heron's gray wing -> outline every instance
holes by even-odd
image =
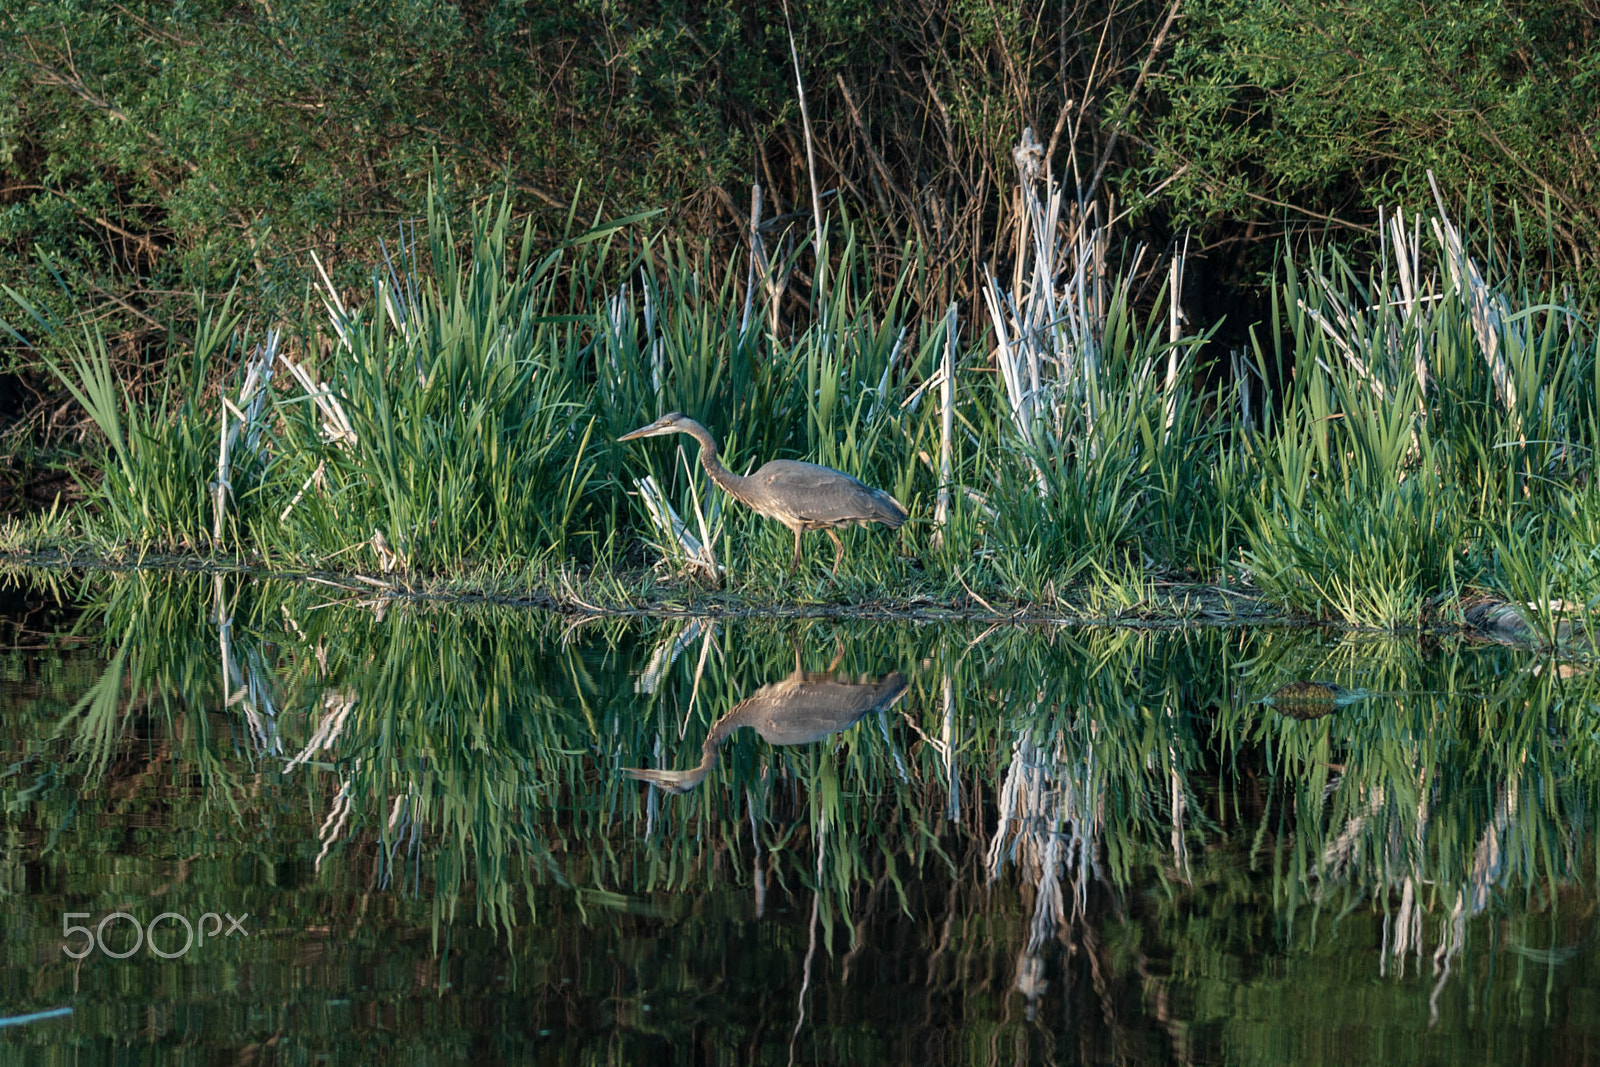
[[[767,505],[774,510],[807,524],[831,525],[876,521],[896,527],[906,518],[904,510],[886,493],[865,485],[851,475],[826,467],[801,461],[774,460],[758,469],[751,479]]]

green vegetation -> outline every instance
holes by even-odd
[[[1171,62],[1161,74],[1162,111],[1141,117],[1135,126],[1151,143],[1147,176],[1175,176],[1162,195],[1181,221],[1213,229],[1219,216],[1254,220],[1259,227],[1375,229],[1374,211],[1386,205],[1427,203],[1431,174],[1448,189],[1475,189],[1492,218],[1509,223],[1517,204],[1547,208],[1551,235],[1564,245],[1567,264],[1592,272],[1600,215],[1595,193],[1600,161],[1592,147],[1597,99],[1594,11],[1578,3],[1449,2],[1422,8],[1396,0],[1343,0],[1333,3],[1252,4],[1247,0],[1202,0],[1186,7],[1188,23],[1175,40]],[[1547,263],[1543,248],[1526,253]]]
[[[1423,11],[1394,0],[1295,0],[1265,8],[1239,0],[1072,1],[919,0],[908,7],[821,0],[778,6],[629,0],[444,4],[283,0],[269,4],[46,1],[0,5],[0,280],[40,303],[56,298],[49,267],[63,271],[78,299],[117,319],[119,338],[142,349],[186,310],[185,294],[240,286],[265,317],[297,307],[313,249],[356,286],[399,220],[421,217],[435,160],[449,173],[452,221],[493,194],[557,232],[567,218],[668,208],[673,236],[739,245],[752,181],[763,185],[769,218],[811,210],[807,135],[794,90],[794,55],[804,78],[819,181],[871,222],[877,276],[895,278],[913,240],[937,266],[930,304],[979,300],[984,266],[1026,224],[1008,192],[1011,147],[1025,125],[1047,142],[1055,172],[1135,213],[1136,235],[1160,247],[1187,226],[1211,253],[1205,275],[1226,292],[1250,291],[1273,248],[1261,236],[1372,230],[1380,206],[1426,202],[1428,168],[1451,190],[1475,189],[1502,222],[1514,205],[1552,205],[1566,265],[1594,276],[1598,34],[1586,0],[1514,4],[1446,0]]]
[[[1139,607],[1151,578],[1250,585],[1289,610],[1385,628],[1459,618],[1451,606],[1471,591],[1518,602],[1543,636],[1583,637],[1569,612],[1600,597],[1599,500],[1589,471],[1599,417],[1595,328],[1561,295],[1529,289],[1441,213],[1429,217],[1428,236],[1397,213],[1361,270],[1332,250],[1281,263],[1271,311],[1251,352],[1234,352],[1235,377],[1210,374],[1214,341],[1174,331],[1166,297],[1142,314],[1131,301],[1131,278],[1096,274],[1108,235],[1087,225],[1078,244],[1031,242],[1019,259],[1024,277],[1079,279],[1066,294],[1041,281],[987,293],[996,352],[960,347],[954,313],[931,319],[905,296],[918,285],[914,265],[886,295],[874,287],[865,245],[827,234],[813,312],[786,318],[701,252],[640,237],[638,219],[584,231],[546,252],[503,203],[476,211],[466,248],[437,213],[423,237],[395,249],[359,304],[322,280],[317,291],[327,317],[305,318],[294,335],[249,336],[227,302],[203,311],[192,360],[166,378],[159,402],[137,401],[116,383],[103,334],[57,323],[13,291],[26,323],[66,354],[49,364],[111,444],[78,523],[95,542],[128,550],[197,552],[284,568],[381,571],[386,581],[511,589],[558,585],[576,564],[610,605],[658,597],[697,550],[700,576],[724,574],[732,594],[757,601],[823,596],[961,597],[1062,609],[1075,587],[1113,610]],[[787,531],[724,503],[680,440],[629,449],[614,438],[672,409],[707,423],[737,470],[774,456],[810,457],[890,489],[916,516],[898,538],[854,532],[842,582],[821,586],[818,566],[786,578]],[[1044,236],[1076,222],[1027,189]],[[660,522],[681,515],[702,549]],[[670,566],[652,577],[635,569],[664,555]]]
[[[280,571],[342,571],[396,588],[542,593],[610,608],[656,602],[711,581],[742,604],[922,599],[1101,614],[1149,608],[1157,581],[1234,587],[1290,612],[1385,628],[1460,620],[1459,605],[1480,594],[1511,602],[1540,639],[1580,644],[1600,588],[1600,498],[1591,473],[1600,427],[1588,120],[1596,44],[1564,0],[1522,13],[1452,2],[1418,25],[1387,2],[1258,11],[1199,1],[1102,10],[930,4],[925,21],[820,1],[784,25],[740,9],[618,5],[361,8],[294,2],[268,8],[33,5],[0,14],[0,83],[18,103],[0,118],[0,164],[9,176],[0,239],[13,362],[76,401],[97,429],[80,453],[81,499],[4,528],[7,551],[67,548],[123,558],[175,552]],[[705,423],[735,469],[784,456],[836,466],[896,495],[914,516],[898,535],[853,530],[839,582],[784,574],[786,532],[722,502],[682,441],[618,448],[615,437],[673,409]],[[855,90],[885,68],[918,84],[896,104]],[[1222,315],[1218,286],[1259,297],[1259,313]],[[813,121],[798,121],[796,56]],[[1237,251],[1236,277],[1219,280],[1221,249]],[[761,182],[753,214],[741,207],[748,178]]]
[[[1392,624],[1418,618],[1430,601],[1458,598],[1469,585],[1485,586],[1521,603],[1590,602],[1599,592],[1592,570],[1530,566],[1532,559],[1565,557],[1581,532],[1572,521],[1595,503],[1591,473],[1597,336],[1576,309],[1554,297],[1496,281],[1493,262],[1480,269],[1450,225],[1433,220],[1436,242],[1430,250],[1395,216],[1381,262],[1359,275],[1337,254],[1314,255],[1305,269],[1288,264],[1273,323],[1292,340],[1293,353],[1273,353],[1297,367],[1280,426],[1264,443],[1261,473],[1246,516],[1244,555],[1264,591],[1308,611],[1330,611],[1350,622]],[[1426,300],[1408,273],[1430,253],[1442,277],[1442,290]]]

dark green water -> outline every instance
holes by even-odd
[[[1530,653],[1493,646],[1297,631],[992,630],[924,626],[566,620],[521,610],[359,603],[361,592],[202,576],[11,580],[4,640],[4,1016],[70,1008],[72,1013],[0,1027],[0,1059],[21,1063],[550,1063],[554,1064],[1593,1063],[1600,1027],[1594,819],[1600,776],[1600,681]],[[1336,707],[1255,703],[1285,683],[1315,678],[1371,695]]]

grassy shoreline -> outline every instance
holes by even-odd
[[[1152,581],[1143,600],[1112,600],[1105,591],[1086,586],[1066,589],[1050,604],[1005,598],[985,599],[967,590],[944,596],[904,590],[867,594],[824,580],[796,597],[765,589],[759,595],[718,589],[693,581],[659,581],[649,570],[593,576],[566,574],[512,577],[479,571],[424,579],[374,575],[355,570],[272,571],[240,562],[192,555],[114,558],[54,548],[37,551],[0,551],[0,578],[12,582],[66,574],[124,573],[167,574],[190,573],[314,586],[327,591],[329,605],[360,606],[382,612],[390,604],[521,608],[564,616],[577,621],[626,618],[868,623],[961,624],[995,628],[1099,628],[1149,630],[1230,628],[1319,629],[1348,633],[1409,633],[1539,649],[1568,661],[1592,661],[1596,656],[1594,637],[1578,615],[1565,615],[1553,641],[1538,626],[1538,611],[1491,595],[1473,594],[1460,602],[1437,602],[1414,627],[1378,627],[1284,611],[1258,590],[1176,581]]]
[[[908,589],[869,592],[861,585],[842,585],[824,577],[802,589],[723,590],[693,581],[660,580],[649,570],[591,575],[568,573],[510,575],[479,570],[424,578],[370,573],[355,569],[269,569],[242,561],[193,555],[104,556],[64,547],[0,552],[0,576],[45,573],[193,573],[314,584],[350,595],[341,600],[483,603],[528,607],[570,615],[674,617],[891,619],[1063,625],[1130,623],[1144,624],[1229,623],[1272,625],[1329,625],[1326,621],[1271,609],[1259,592],[1183,582],[1152,583],[1152,599],[1112,603],[1090,587],[1065,590],[1055,602],[1029,602],[998,596],[989,601],[962,589],[954,595]]]
[[[137,398],[117,377],[97,329],[55,321],[13,293],[18,337],[50,335],[67,357],[51,366],[105,437],[100,480],[85,485],[89,503],[7,523],[0,547],[124,559],[163,554],[248,561],[263,572],[358,574],[373,588],[545,591],[556,602],[627,604],[677,598],[694,572],[749,606],[880,602],[989,605],[988,614],[1162,615],[1160,589],[1175,582],[1257,596],[1277,615],[1384,629],[1459,624],[1463,605],[1486,598],[1517,605],[1540,643],[1570,643],[1600,599],[1600,498],[1591,458],[1600,438],[1600,337],[1592,308],[1529,286],[1516,270],[1520,232],[1507,241],[1451,221],[1441,195],[1428,216],[1388,215],[1369,262],[1353,263],[1326,249],[1283,258],[1252,351],[1225,351],[1183,325],[1183,254],[1158,270],[1140,268],[1144,250],[1126,251],[1118,274],[1110,230],[1051,181],[1022,185],[1033,227],[1019,235],[1009,285],[990,275],[984,308],[913,306],[911,276],[884,294],[847,220],[809,235],[810,293],[786,301],[754,254],[748,268],[652,240],[631,217],[549,245],[491,204],[459,238],[437,213],[424,235],[385,253],[366,296],[336,290],[325,271],[313,289],[321,314],[259,331],[226,299],[202,310],[190,356]],[[681,438],[622,445],[615,438],[674,409],[707,424],[736,472],[779,456],[822,462],[891,492],[913,515],[898,535],[852,529],[838,581],[827,579],[814,534],[799,577],[788,576],[789,532],[727,501]],[[1134,283],[1166,278],[1153,296]]]

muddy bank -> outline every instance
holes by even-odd
[[[691,582],[663,583],[645,571],[586,575],[558,573],[536,583],[521,584],[473,577],[423,579],[391,573],[374,575],[351,571],[276,569],[186,555],[148,555],[113,559],[88,553],[44,552],[40,553],[0,553],[0,574],[162,571],[224,575],[313,584],[356,601],[405,601],[522,606],[570,615],[757,618],[820,618],[1071,625],[1110,624],[1161,626],[1198,625],[1318,625],[1318,620],[1285,612],[1255,591],[1194,583],[1152,582],[1153,598],[1109,610],[1090,603],[1091,589],[1067,590],[1055,603],[1021,602],[964,590],[949,598],[918,594],[854,597],[824,579],[811,596],[789,600],[712,588]]]
[[[1349,624],[1288,612],[1253,589],[1180,582],[1152,581],[1150,598],[1109,608],[1091,587],[1069,589],[1050,604],[983,596],[966,588],[947,598],[916,594],[856,597],[824,580],[809,596],[790,600],[706,587],[692,582],[665,583],[645,571],[588,575],[559,572],[529,584],[474,575],[430,580],[395,574],[370,575],[354,571],[273,569],[189,555],[150,555],[122,558],[54,551],[39,553],[0,553],[0,575],[17,577],[139,571],[201,573],[303,583],[325,588],[333,599],[380,608],[398,602],[526,607],[576,617],[701,617],[977,623],[987,625],[1106,625],[1165,629],[1189,626],[1308,627],[1354,630]],[[1551,648],[1566,656],[1593,656],[1595,632],[1580,604],[1525,605],[1477,592],[1458,601],[1440,600],[1411,631],[1454,635],[1522,647]]]

